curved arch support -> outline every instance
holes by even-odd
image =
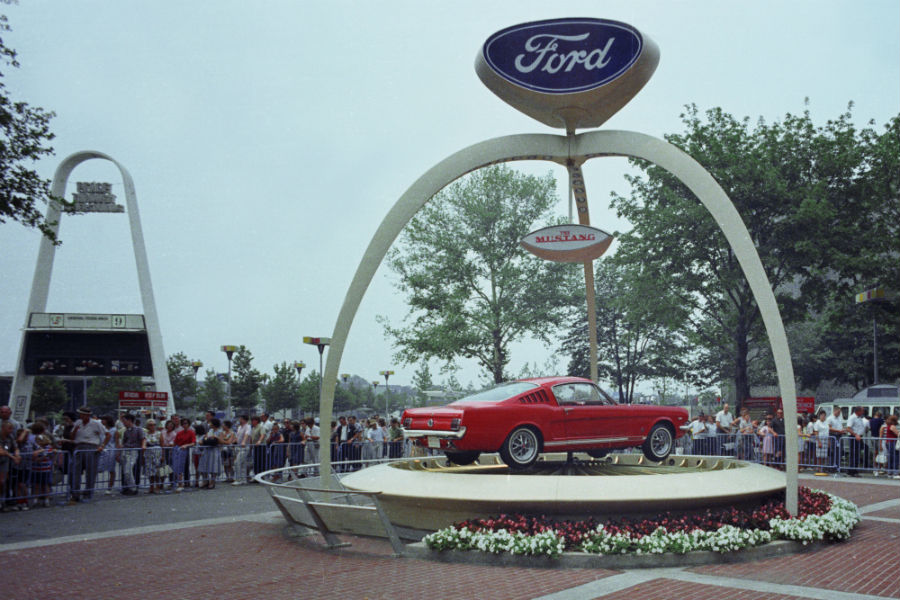
[[[350,285],[336,323],[324,375],[324,388],[320,408],[321,422],[325,428],[331,422],[334,393],[340,362],[350,327],[366,289],[400,231],[426,202],[441,189],[466,173],[491,164],[521,160],[546,160],[560,162],[569,158],[586,160],[604,156],[622,156],[640,158],[656,164],[676,176],[697,196],[722,230],[735,253],[761,312],[773,352],[785,414],[786,432],[785,448],[797,448],[797,431],[791,424],[796,422],[796,396],[793,370],[786,335],[774,294],[748,231],[734,205],[711,175],[695,160],[668,142],[640,133],[624,131],[594,131],[577,135],[573,139],[552,134],[524,134],[491,139],[466,148],[441,161],[422,176],[403,194],[381,223],[366,251]],[[787,480],[786,505],[791,514],[797,513],[797,454],[786,451]],[[330,463],[330,444],[321,457],[324,483],[329,481]]]
[[[146,325],[154,378],[157,390],[168,394],[168,413],[172,414],[175,410],[155,303],[133,179],[125,167],[108,155],[97,151],[88,150],[74,153],[65,158],[56,169],[51,186],[51,194],[55,197],[63,197],[70,174],[79,164],[92,159],[107,160],[115,165],[122,178],[140,290]],[[56,247],[47,237],[42,237],[25,319],[26,329],[31,312],[44,312],[46,307]],[[23,396],[27,397],[24,411],[28,412],[33,381],[33,377],[25,375],[23,366],[25,337],[23,333],[11,400]],[[57,203],[51,201],[48,205],[46,220],[52,224],[54,232],[58,232],[61,212]]]

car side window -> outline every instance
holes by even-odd
[[[606,403],[595,386],[589,383],[569,383],[557,385],[553,387],[553,392],[559,405],[604,405]]]
[[[553,392],[559,405],[570,405],[577,404],[575,397],[575,391],[571,384],[562,384],[553,387]]]
[[[594,385],[587,383],[574,383],[576,384],[571,384],[574,389],[576,404],[601,405],[605,404],[605,402]]]

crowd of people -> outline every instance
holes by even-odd
[[[855,407],[847,419],[843,418],[840,407],[834,407],[831,416],[822,408],[814,415],[806,413],[799,415],[797,420],[798,446],[798,463],[802,469],[833,470],[843,469],[852,477],[865,470],[899,479],[898,466],[900,458],[898,415],[892,414],[885,417],[878,409],[870,418],[862,407]],[[685,426],[690,446],[686,451],[702,455],[732,455],[743,460],[749,460],[782,469],[786,461],[785,448],[786,426],[782,409],[766,413],[763,419],[752,419],[748,408],[743,408],[736,418],[727,403],[714,415],[701,414]]]
[[[151,495],[169,490],[179,494],[186,486],[213,490],[219,481],[239,486],[251,483],[253,475],[286,466],[313,465],[319,462],[320,443],[332,443],[332,456],[338,471],[358,469],[364,461],[403,456],[403,433],[397,418],[387,421],[376,416],[363,422],[351,415],[334,421],[323,439],[318,418],[275,420],[265,413],[258,416],[240,415],[236,422],[220,419],[208,410],[203,419],[194,422],[177,414],[159,422],[152,418],[142,421],[131,413],[96,417],[87,406],[63,414],[62,421],[54,429],[43,417],[23,426],[13,420],[8,405],[0,408],[0,504],[3,510],[26,510],[51,504],[51,497],[64,493],[69,503],[90,502],[94,493],[133,495],[143,486]]]

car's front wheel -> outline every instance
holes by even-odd
[[[525,425],[514,429],[502,444],[499,452],[503,461],[512,469],[525,469],[536,461],[540,452],[540,440],[535,430]]]
[[[662,423],[658,423],[652,427],[650,432],[644,442],[642,448],[643,453],[650,461],[661,462],[672,452],[674,445],[674,435],[670,427]]]
[[[454,464],[461,466],[469,465],[475,461],[481,453],[477,451],[458,451],[454,452],[450,451],[445,451],[445,455],[448,460]]]

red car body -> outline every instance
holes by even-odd
[[[643,405],[617,404],[605,399],[591,380],[573,377],[550,377],[519,380],[459,400],[442,407],[406,409],[401,419],[406,436],[427,447],[443,450],[451,461],[462,464],[473,462],[481,452],[498,452],[511,468],[525,468],[534,462],[540,452],[586,451],[595,456],[601,456],[611,450],[640,446],[651,460],[662,461],[673,449],[675,439],[683,434],[682,425],[688,422],[688,413],[684,408]]]

